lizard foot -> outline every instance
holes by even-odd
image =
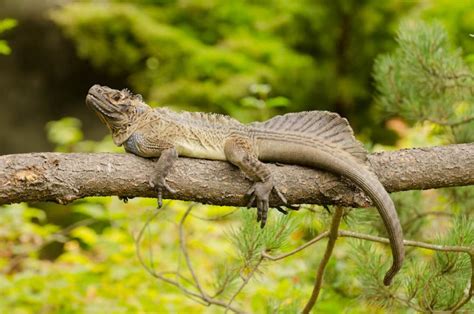
[[[259,222],[262,229],[265,225],[267,220],[267,216],[269,207],[269,197],[272,191],[274,190],[280,199],[286,204],[287,202],[286,198],[283,195],[275,186],[271,180],[264,182],[255,182],[249,190],[247,191],[246,196],[251,197],[246,207],[252,207],[255,201],[257,206],[257,222]],[[281,212],[287,214],[287,211],[279,207],[276,208]]]
[[[135,197],[131,196],[118,196],[119,200],[123,201],[124,203],[128,203],[129,200]]]
[[[119,196],[119,198],[118,196],[119,200],[123,201],[124,203],[128,203],[128,200],[131,199],[127,196]]]
[[[149,180],[149,185],[157,190],[158,207],[157,205],[158,209],[162,207],[162,194],[163,190],[165,190],[172,194],[176,193],[176,190],[172,189],[167,183],[164,176],[158,176],[154,178]]]

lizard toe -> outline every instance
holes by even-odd
[[[276,206],[278,207],[275,207],[279,212],[285,215],[288,215],[288,211],[286,210],[281,206]]]
[[[288,203],[286,198],[280,190],[275,186],[273,186],[273,190],[277,193],[276,194],[285,205],[288,204]]]
[[[268,213],[269,204],[268,200],[264,200],[263,202],[262,200],[262,206],[261,210],[262,214],[261,224],[261,228],[265,228],[264,227],[266,224]]]

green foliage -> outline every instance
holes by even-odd
[[[51,143],[55,145],[55,150],[59,152],[109,152],[113,151],[118,152],[123,152],[123,148],[115,146],[111,140],[111,136],[107,135],[102,141],[98,142],[83,140],[83,133],[81,129],[82,124],[80,120],[72,117],[65,117],[59,120],[48,122],[45,127],[48,139]]]
[[[440,0],[429,3],[421,12],[420,16],[423,20],[441,22],[448,32],[455,46],[461,48],[466,53],[465,60],[470,66],[474,65],[474,39],[468,35],[473,33],[471,20],[474,16],[474,3],[470,1],[461,1]]]
[[[241,28],[237,31],[227,34],[219,45],[211,46],[202,38],[197,38],[187,25],[180,25],[178,10],[169,8],[156,9],[138,5],[114,3],[108,5],[86,4],[72,4],[54,14],[54,18],[76,42],[80,56],[90,59],[93,64],[113,73],[129,75],[129,80],[132,86],[153,100],[178,106],[201,106],[205,104],[212,111],[227,112],[227,104],[236,102],[247,94],[249,86],[256,83],[270,83],[277,91],[286,89],[287,85],[300,83],[300,92],[306,93],[314,86],[314,67],[311,58],[297,53],[286,47],[275,38],[257,34],[251,34],[252,29]],[[193,10],[205,10],[207,14],[220,14],[219,10],[215,11],[210,8],[198,8],[202,5],[195,2],[196,8],[187,8],[190,15]],[[298,98],[294,91],[293,98]],[[205,38],[214,37],[208,34]]]
[[[239,257],[243,264],[255,264],[261,256],[261,252],[272,252],[283,247],[286,243],[289,235],[293,232],[296,226],[290,218],[290,216],[285,215],[281,215],[264,229],[260,229],[259,225],[255,223],[256,219],[256,212],[244,211],[242,215],[242,225],[237,229],[230,232],[230,239],[232,243],[237,249]]]
[[[408,260],[403,271],[404,278],[399,277],[391,287],[384,287],[377,279],[385,273],[381,267],[381,255],[375,250],[374,246],[360,241],[354,248],[360,269],[360,276],[365,298],[377,305],[385,307],[407,306],[421,312],[438,311],[446,311],[453,308],[465,294],[465,290],[469,285],[469,275],[471,271],[471,262],[468,254],[449,252],[437,252],[432,256],[426,256],[422,258],[424,254],[417,254],[416,261],[414,257]],[[464,216],[457,216],[448,232],[437,236],[436,243],[443,245],[464,245],[468,247],[474,245],[474,231],[472,222]],[[473,305],[468,305],[465,310],[469,310]]]
[[[0,34],[8,30],[13,28],[17,25],[17,21],[13,19],[9,18],[5,19],[0,20]],[[7,55],[11,53],[11,49],[7,42],[4,40],[0,40],[0,55]]]
[[[193,1],[184,2],[166,1],[119,1],[71,3],[54,12],[53,19],[75,43],[79,55],[104,71],[125,77],[134,90],[141,93],[154,104],[158,103],[183,108],[228,113],[244,121],[264,118],[259,109],[255,110],[256,103],[246,101],[242,104],[240,100],[248,95],[251,86],[268,85],[272,87],[270,114],[311,109],[332,109],[350,117],[355,128],[366,128],[367,133],[372,132],[370,126],[376,123],[366,114],[371,102],[371,70],[374,57],[381,51],[385,51],[392,45],[391,34],[401,13],[417,3],[395,0],[381,2],[374,0],[362,2],[354,0],[332,1],[251,1],[243,0],[221,1]]]
[[[393,53],[377,58],[374,70],[374,76],[377,88],[380,94],[379,103],[386,112],[398,115],[410,121],[429,121],[442,126],[451,127],[454,142],[470,142],[474,140],[474,75],[463,59],[460,50],[455,50],[449,42],[447,33],[440,24],[405,23],[400,27],[397,37],[399,46]]]
[[[81,121],[75,118],[70,117],[66,117],[58,121],[52,121],[47,123],[46,128],[48,139],[49,141],[57,146],[60,151],[64,151],[66,146],[69,146],[78,142],[83,139],[83,135],[80,129],[81,125]]]
[[[236,1],[184,1],[148,0],[144,1],[91,1],[71,2],[53,13],[53,19],[75,43],[79,55],[97,67],[114,75],[125,76],[131,86],[153,104],[167,104],[188,110],[201,109],[228,113],[244,121],[267,118],[279,112],[321,108],[337,110],[352,117],[351,122],[375,132],[376,116],[368,115],[372,101],[371,72],[374,57],[383,51],[375,63],[374,74],[380,110],[410,122],[409,130],[402,139],[407,146],[472,141],[472,62],[473,58],[452,47],[460,46],[472,52],[471,24],[472,4],[444,0],[421,7],[418,14],[429,19],[441,16],[455,45],[451,44],[442,25],[406,22],[399,30],[397,43],[389,38],[401,14],[417,3],[402,1]],[[279,262],[262,260],[262,253],[276,255],[296,249],[327,229],[331,215],[320,207],[310,206],[285,217],[271,209],[268,225],[262,231],[255,222],[255,210],[240,210],[237,216],[232,208],[196,205],[184,224],[180,225],[183,214],[191,204],[167,200],[165,209],[145,227],[143,240],[136,244],[136,237],[155,210],[156,199],[132,199],[126,205],[113,197],[106,198],[90,197],[66,206],[39,203],[4,206],[0,209],[0,289],[2,293],[0,312],[57,312],[61,313],[114,312],[218,312],[218,307],[204,308],[186,295],[179,287],[198,293],[186,260],[187,254],[204,291],[226,303],[248,279],[248,283],[232,304],[249,312],[294,313],[301,310],[311,291],[315,273],[324,250],[324,240]],[[316,311],[324,313],[351,312],[397,312],[449,310],[459,301],[468,286],[469,260],[466,254],[409,248],[404,268],[391,287],[383,287],[380,280],[389,266],[390,252],[387,246],[339,237],[327,269]],[[405,192],[392,195],[401,219],[406,238],[446,245],[474,246],[472,216],[474,208],[474,188],[466,187],[426,191]],[[65,118],[46,125],[48,139],[62,152],[124,151],[114,146],[109,135],[99,142],[84,140],[80,120]],[[374,209],[356,209],[346,216],[343,228],[385,237],[385,229]],[[140,248],[148,271],[178,281],[178,287],[160,281],[145,271],[137,258],[136,247]],[[461,310],[474,310],[470,301]],[[399,47],[386,54],[396,43]],[[181,226],[186,241],[180,236]]]

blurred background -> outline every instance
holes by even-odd
[[[217,0],[144,0],[140,1],[0,0],[0,154],[46,151],[77,152],[124,151],[114,146],[106,129],[84,103],[86,92],[95,83],[140,93],[151,106],[168,106],[178,110],[205,111],[229,114],[243,122],[262,120],[287,112],[309,110],[333,110],[348,118],[358,138],[371,150],[385,150],[473,141],[473,83],[471,71],[474,59],[474,1],[332,0],[273,1]],[[116,197],[83,199],[67,206],[45,203],[5,205],[0,211],[0,288],[4,293],[0,301],[0,313],[78,313],[103,311],[192,312],[221,312],[217,306],[202,307],[177,288],[146,273],[135,255],[135,239],[156,205],[153,199],[134,199],[124,205]],[[327,273],[327,286],[318,305],[319,312],[383,312],[384,307],[401,312],[419,309],[448,309],[464,291],[469,264],[459,257],[456,271],[445,278],[459,293],[449,296],[442,285],[415,289],[399,284],[392,293],[407,293],[398,301],[378,288],[370,291],[360,268],[375,260],[354,259],[357,251],[369,252],[370,248],[343,240]],[[196,205],[186,226],[191,235],[189,246],[207,288],[214,287],[223,298],[231,296],[242,273],[248,272],[256,262],[248,247],[235,246],[250,230],[253,220],[232,208]],[[408,238],[422,238],[434,230],[441,232],[440,239],[472,241],[473,189],[455,188],[435,191],[394,193]],[[323,246],[279,263],[267,264],[234,302],[251,312],[298,312],[309,293]],[[181,265],[184,277],[189,277],[179,246],[179,222],[190,203],[171,201],[160,219],[148,225],[144,245],[150,253],[148,259],[165,263],[155,267],[160,270]],[[291,223],[272,216],[275,226],[289,226],[286,243],[270,243],[277,248],[299,246],[326,228],[329,217],[320,207],[314,206],[289,217]],[[345,226],[385,234],[373,210],[352,211]],[[443,268],[443,257],[413,252],[413,265],[404,275],[417,268],[427,281],[429,269]],[[387,252],[381,246],[379,258],[387,260]],[[271,244],[254,239],[265,248]],[[453,227],[466,233],[452,234]],[[191,285],[183,278],[181,286]],[[437,299],[434,305],[426,300]]]
[[[88,88],[96,82],[118,88],[127,87],[142,94],[150,103],[178,107],[190,110],[212,111],[231,114],[244,121],[265,118],[276,113],[316,109],[334,110],[349,118],[357,133],[374,142],[393,144],[396,136],[386,130],[386,117],[378,116],[374,108],[374,86],[371,76],[375,56],[395,48],[394,36],[400,21],[405,18],[442,19],[453,34],[453,40],[467,51],[472,51],[473,41],[464,35],[471,30],[470,1],[361,1],[249,1],[133,1],[1,0],[0,17],[17,19],[18,25],[2,35],[14,53],[0,57],[0,89],[4,111],[0,118],[0,154],[52,150],[43,128],[47,122],[69,115],[81,119],[86,138],[99,139],[107,132],[84,105],[84,98]],[[262,92],[268,97],[275,98],[268,113],[250,97]],[[252,91],[252,86],[257,88],[263,84],[263,90]]]

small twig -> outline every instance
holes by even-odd
[[[205,221],[218,221],[222,220],[227,217],[233,214],[239,210],[241,209],[237,207],[236,208],[229,212],[225,214],[212,217],[202,217],[194,214],[190,214],[190,216],[192,216],[194,218]]]
[[[155,269],[153,257],[153,246],[151,245],[149,245],[149,253],[148,251],[149,259],[149,264],[153,270],[154,269]],[[148,236],[151,240],[151,232],[149,226],[149,224],[147,224],[147,228],[146,226]]]
[[[474,249],[469,247],[463,246],[448,246],[433,244],[426,243],[418,241],[408,240],[403,240],[404,246],[411,246],[416,247],[423,248],[436,251],[453,252],[460,252],[470,254],[474,254]],[[339,236],[344,237],[349,237],[367,240],[374,242],[389,244],[389,239],[382,237],[375,236],[346,230],[339,230]]]
[[[186,248],[184,230],[183,226],[186,219],[190,213],[193,208],[196,204],[192,203],[188,208],[180,221],[179,226],[179,238],[180,246],[181,250],[186,262],[186,264],[191,274],[195,284],[203,299],[206,299],[207,296],[202,287],[195,273],[190,259]]]
[[[148,267],[145,262],[143,258],[141,253],[140,244],[142,240],[144,232],[151,221],[157,217],[165,208],[162,208],[149,217],[140,231],[136,239],[135,243],[137,255],[139,261],[143,268],[152,276],[162,281],[172,285],[176,287],[182,291],[184,295],[201,304],[207,306],[211,304],[229,309],[236,313],[246,313],[234,307],[229,306],[224,302],[211,298],[206,295],[202,296],[203,295],[191,291],[175,281],[165,277],[164,275],[170,272],[158,273]],[[177,274],[178,277],[183,278],[189,282],[189,279],[186,278],[179,274]],[[204,301],[204,303],[198,300]]]
[[[474,249],[464,246],[448,246],[425,243],[424,242],[409,240],[403,240],[404,246],[410,246],[423,248],[436,251],[457,252],[472,254],[474,255]],[[264,257],[273,261],[279,260],[285,258],[294,254],[316,243],[320,240],[329,235],[329,231],[324,231],[316,237],[296,249],[284,254],[277,256],[273,256],[267,253],[261,253]],[[338,236],[343,237],[348,237],[362,239],[380,243],[389,244],[390,242],[388,238],[381,237],[345,230],[338,230]]]
[[[218,297],[220,295],[224,292],[228,285],[231,281],[231,277],[226,275],[225,280],[221,286],[222,287],[219,287],[211,297],[214,298]]]
[[[319,265],[317,273],[315,282],[311,296],[308,302],[304,308],[302,313],[308,314],[314,306],[317,300],[322,284],[323,277],[325,268],[332,254],[333,249],[338,236],[338,230],[344,210],[343,207],[336,206],[336,210],[331,223],[329,234],[329,238],[325,252],[325,253]]]
[[[156,273],[163,276],[166,275],[173,275],[185,281],[191,285],[193,285],[193,284],[192,280],[191,280],[180,273],[175,271],[163,271],[163,272]]]
[[[474,116],[470,116],[458,121],[454,122],[443,121],[431,118],[427,118],[426,120],[428,121],[439,125],[453,127],[468,123],[472,121],[474,121]]]
[[[312,245],[316,243],[329,235],[329,231],[324,231],[314,238],[297,248],[287,253],[281,255],[275,256],[270,255],[266,252],[262,252],[262,256],[270,260],[275,261],[286,258],[287,257],[295,254]]]
[[[228,310],[234,300],[237,296],[243,289],[248,283],[255,273],[258,268],[262,262],[264,258],[265,257],[261,256],[257,263],[254,266],[249,274],[244,279],[241,285],[237,291],[236,291],[228,302],[227,305],[228,306],[225,311],[226,314]]]

